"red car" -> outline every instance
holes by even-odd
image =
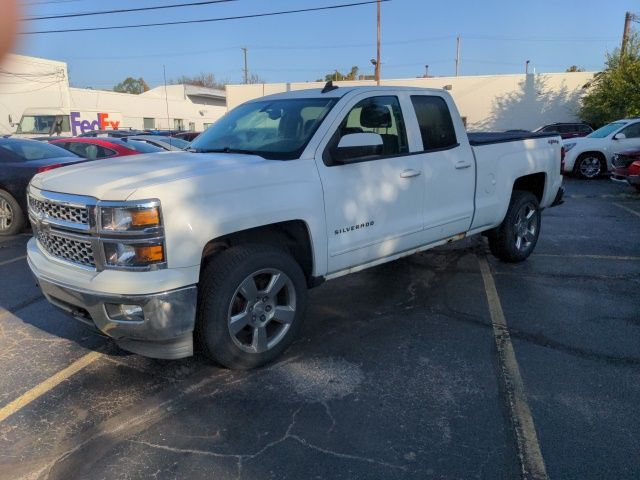
[[[49,143],[54,144],[87,159],[92,160],[107,158],[158,152],[165,151],[162,149],[144,142],[108,137],[77,137],[51,140]]]
[[[621,152],[615,155],[612,161],[613,169],[611,180],[625,182],[634,187],[640,192],[640,150],[630,150]]]

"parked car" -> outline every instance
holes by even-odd
[[[542,133],[558,133],[564,139],[577,138],[586,136],[593,132],[593,129],[587,123],[562,123],[558,122],[558,123],[551,124],[540,127],[533,132]]]
[[[612,180],[627,183],[640,191],[640,149],[625,151],[615,154],[612,162],[613,170],[611,177]]]
[[[610,170],[612,159],[615,154],[626,150],[640,148],[640,119],[626,119],[613,122],[593,132],[586,137],[563,141],[566,154],[564,168],[564,172],[576,175],[585,179],[593,179]]]
[[[143,153],[152,153],[164,151],[162,148],[143,142],[121,138],[105,137],[96,138],[88,137],[77,137],[68,139],[54,140],[49,142],[84,158],[91,160],[133,155],[137,155]]]
[[[172,135],[172,137],[177,138],[178,138],[191,142],[201,134],[201,132],[194,132],[191,131],[187,132],[182,132]]]
[[[187,141],[180,138],[176,138],[172,137],[155,135],[134,135],[136,136],[127,137],[127,141],[137,141],[146,143],[163,149],[169,151],[183,150],[190,146],[190,142]]]
[[[482,232],[486,234],[492,254],[507,262],[522,262],[533,252],[539,236],[542,209],[558,204],[562,198],[561,138],[554,134],[468,134],[452,98],[445,90],[402,87],[361,87],[337,88],[329,84],[323,89],[292,91],[250,101],[230,111],[193,142],[190,151],[164,153],[160,163],[155,155],[143,155],[135,162],[118,159],[69,168],[63,176],[40,174],[32,180],[29,196],[53,207],[49,230],[37,224],[28,246],[29,264],[48,300],[113,338],[120,347],[149,357],[180,358],[192,355],[196,339],[207,356],[230,368],[252,368],[273,360],[290,345],[301,326],[307,301],[307,288],[340,276]],[[57,206],[73,204],[74,220],[58,227]]]
[[[144,132],[140,130],[128,129],[110,129],[108,130],[92,130],[78,135],[76,136],[81,138],[90,137],[106,137],[121,138],[129,136],[143,134]]]
[[[21,232],[27,218],[27,187],[31,179],[35,174],[63,166],[83,162],[83,159],[59,147],[35,140],[10,138],[0,138],[0,236],[12,235]]]
[[[162,136],[173,136],[184,132],[184,130],[174,130],[168,129],[162,130],[155,129],[151,130],[145,130],[139,134],[149,135]]]

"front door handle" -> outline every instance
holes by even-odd
[[[455,168],[458,169],[465,169],[470,167],[471,165],[472,164],[466,161],[458,161],[457,163],[456,161]]]
[[[401,178],[410,178],[419,176],[422,172],[412,169],[409,169],[402,171],[400,175]]]

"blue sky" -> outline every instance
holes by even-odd
[[[73,85],[108,88],[128,76],[143,77],[152,87],[162,83],[162,65],[166,65],[168,78],[207,72],[214,73],[218,79],[241,83],[243,62],[241,46],[249,47],[249,73],[254,73],[269,82],[314,80],[335,69],[347,70],[353,65],[359,66],[362,73],[372,74],[370,59],[375,57],[375,4],[349,8],[283,16],[210,23],[105,31],[21,36],[16,50],[20,53],[68,62]],[[572,63],[591,71],[602,68],[605,54],[619,45],[626,11],[640,11],[640,6],[633,0],[540,0],[532,1],[464,0],[435,1],[421,0],[394,0],[382,4],[382,78],[414,77],[424,74],[424,64],[429,64],[431,75],[450,75],[454,73],[455,37],[461,34],[461,75],[523,72],[526,59],[537,72],[562,71]],[[239,0],[221,4],[70,19],[24,22],[22,30],[73,28],[210,18],[347,3],[355,0]],[[110,0],[25,0],[25,16],[69,13],[184,3],[190,0]]]

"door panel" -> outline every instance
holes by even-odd
[[[410,155],[404,121],[397,96],[377,95],[352,100],[352,107],[339,123],[324,152],[324,160],[318,157],[317,161],[324,192],[328,243],[328,273],[334,272],[382,258],[419,245],[422,222],[422,205],[424,185],[422,181],[421,163],[417,156]],[[384,142],[384,153],[379,157],[342,164],[335,164],[327,155],[344,134],[370,132],[380,134]]]

